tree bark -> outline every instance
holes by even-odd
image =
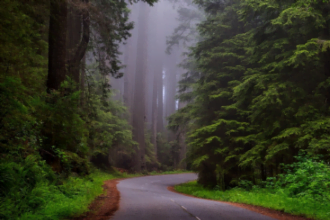
[[[157,88],[160,85],[157,85],[158,80],[158,76],[162,74],[158,72],[155,72],[153,78],[153,84],[152,109],[152,143],[154,147],[154,151],[157,159],[157,121],[158,109],[157,100],[158,96],[157,91],[158,93]]]
[[[72,60],[74,56],[78,46],[81,40],[82,28],[82,19],[80,10],[76,8],[77,6],[73,4],[68,6],[68,16],[67,23],[68,21],[67,40],[67,61],[71,61]],[[79,68],[77,67],[73,68],[72,66],[67,66],[69,67],[68,72],[69,75],[77,82],[79,79]]]
[[[135,171],[140,172],[145,170],[145,137],[144,126],[146,114],[145,107],[146,103],[145,96],[145,86],[147,66],[146,62],[147,60],[147,43],[148,17],[148,6],[145,2],[140,2],[140,12],[138,21],[139,23],[138,37],[137,58],[136,62],[135,87],[134,97],[133,126],[133,139],[137,142],[139,146],[136,150],[135,163]]]
[[[163,112],[164,108],[163,91],[163,74],[162,69],[163,71],[163,67],[161,64],[161,70],[159,73],[157,83],[157,98],[158,106],[157,123],[157,132],[163,132],[164,128],[164,116]]]
[[[73,41],[77,41],[72,43],[73,47],[72,50],[74,51],[70,57],[68,61],[69,72],[75,82],[79,85],[80,79],[80,64],[86,52],[90,37],[90,19],[89,12],[87,6],[89,2],[89,0],[82,0],[86,5],[80,12],[76,10],[73,10],[73,12],[74,20],[72,21],[74,26],[72,30],[79,33],[72,33],[73,36],[77,36],[73,40]],[[81,24],[82,22],[82,35],[80,39],[80,36]]]
[[[49,92],[52,90],[59,90],[61,83],[65,80],[66,74],[66,43],[67,21],[67,4],[66,0],[50,0],[50,13],[49,36],[49,56],[48,72],[47,83],[47,91]]]
[[[137,47],[136,49],[137,41],[137,28],[132,29],[132,35],[127,41],[127,43],[125,47],[124,62],[126,66],[124,74],[124,102],[128,109],[130,113],[130,116],[129,121],[132,126],[133,124],[133,105],[134,105],[133,101],[135,86],[135,79],[136,61]],[[134,4],[129,7],[132,11],[132,12],[130,16],[132,21],[136,20],[138,15],[138,9],[136,4]]]
[[[187,165],[185,161],[182,160],[186,159],[187,147],[185,142],[185,138],[186,130],[184,127],[180,126],[177,133],[178,137],[179,151],[179,159],[180,165],[179,163],[179,168],[184,169],[186,169]],[[184,108],[186,105],[186,103],[184,102],[179,102],[178,107],[178,109]]]

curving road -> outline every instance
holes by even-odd
[[[167,190],[167,187],[197,179],[197,174],[176,174],[174,175],[165,175],[141,177],[123,180],[117,185],[121,195],[120,205],[119,209],[111,219],[112,220],[274,220],[274,219],[245,209],[232,206],[228,204],[214,201],[190,197],[175,193]]]

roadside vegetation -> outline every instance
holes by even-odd
[[[116,178],[130,177],[129,175],[113,172],[112,174],[103,172],[97,170],[93,170],[92,174],[81,177],[77,176],[73,176],[66,178],[59,178],[57,174],[48,166],[44,162],[38,161],[34,156],[29,156],[20,164],[10,163],[0,166],[0,176],[2,177],[0,181],[0,219],[43,220],[57,220],[77,216],[87,211],[90,203],[103,192],[102,186],[104,181]]]
[[[115,170],[101,171],[95,168],[91,168],[91,174],[82,176],[74,175],[67,177],[61,177],[48,166],[45,161],[40,161],[34,156],[27,156],[21,164],[13,163],[0,164],[0,219],[41,220],[55,220],[76,217],[88,211],[89,204],[98,196],[103,193],[103,187],[104,181],[114,179],[142,176],[144,174],[133,174],[121,173]],[[150,175],[171,174],[185,172],[182,170],[177,171],[157,172],[151,172]]]
[[[296,215],[308,217],[313,219],[324,220],[330,219],[330,166],[321,160],[298,156],[297,158],[298,162],[292,164],[284,167],[285,172],[275,177],[266,179],[268,181],[261,182],[257,185],[253,185],[251,181],[240,181],[237,187],[223,191],[217,185],[213,188],[205,187],[195,181],[175,186],[176,191],[202,198],[239,203],[249,204],[273,209]]]
[[[155,152],[155,142],[151,143],[150,130],[146,131],[146,135],[142,134],[146,146],[139,145],[133,135],[133,127],[130,121],[131,115],[122,100],[115,99],[115,90],[110,86],[117,83],[116,78],[121,78],[123,69],[119,56],[119,45],[128,38],[134,24],[128,21],[129,4],[124,1],[119,3],[105,0],[94,0],[90,1],[78,0],[69,1],[63,0],[35,0],[31,1],[11,0],[0,1],[0,177],[0,220],[7,220],[55,220],[76,216],[88,210],[88,206],[101,192],[104,180],[142,175],[152,171],[170,171],[174,169],[173,162],[167,159],[172,157],[171,146],[167,143],[164,126],[160,127],[158,134],[158,150],[162,156],[159,161]],[[134,174],[120,174],[111,167],[119,167]],[[141,150],[144,154],[143,162],[137,152]],[[154,4],[154,0],[146,0],[150,4]],[[139,117],[144,118],[144,112]]]

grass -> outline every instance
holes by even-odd
[[[52,186],[40,186],[35,189],[36,193],[44,194],[42,197],[44,205],[34,213],[25,213],[18,219],[25,220],[36,220],[40,219],[47,220],[55,220],[68,218],[76,216],[88,211],[88,207],[91,202],[98,196],[102,194],[103,190],[102,186],[104,181],[117,178],[128,177],[125,175],[111,174],[101,173],[103,172],[98,172],[84,178],[77,178],[71,177],[59,188]]]
[[[104,181],[119,178],[125,178],[143,176],[140,174],[114,173],[114,174],[105,173],[97,170],[95,173],[85,177],[71,177],[64,182],[63,185],[56,186],[45,182],[38,184],[32,191],[28,193],[28,197],[25,197],[19,205],[19,207],[13,207],[13,204],[18,204],[8,200],[0,201],[0,209],[2,209],[0,215],[11,216],[15,219],[24,220],[52,220],[69,219],[80,215],[88,211],[88,207],[95,198],[103,193],[103,187]],[[155,175],[170,174],[183,173],[188,171],[177,170],[175,171],[169,171],[157,173],[158,172],[152,172],[148,175]],[[31,209],[34,205],[35,202],[36,207],[35,209]],[[13,198],[18,198],[21,196],[13,196]],[[30,207],[26,209],[24,206]],[[23,214],[16,215],[21,212]],[[29,211],[22,211],[24,210],[31,210]],[[16,214],[12,212],[17,212]]]
[[[321,201],[311,198],[304,197],[296,198],[289,197],[284,191],[279,190],[275,192],[265,189],[254,189],[250,191],[247,191],[243,189],[235,188],[230,190],[224,191],[214,190],[205,188],[200,185],[195,181],[175,186],[175,190],[179,192],[191,195],[202,198],[231,202],[248,204],[260,206],[277,210],[296,215],[299,215],[315,219],[324,220],[330,220],[330,201]]]
[[[48,166],[39,164],[32,160],[28,165],[24,166],[20,164],[10,164],[6,167],[10,167],[16,165],[15,169],[0,169],[0,174],[5,178],[4,181],[0,178],[0,219],[9,220],[54,220],[67,219],[78,216],[87,211],[90,203],[98,196],[103,193],[103,187],[104,181],[113,179],[143,176],[145,174],[131,174],[115,172],[111,173],[105,173],[95,169],[93,173],[84,177],[70,177],[67,179],[58,179]],[[150,172],[149,175],[174,174],[188,172],[181,170],[174,171],[158,172]]]
[[[90,203],[98,196],[104,192],[102,186],[104,181],[112,179],[135,176],[137,175],[117,174],[110,174],[97,171],[94,173],[85,177],[71,177],[62,184],[57,186],[53,184],[45,183],[41,183],[36,185],[31,192],[26,193],[24,197],[20,196],[21,192],[19,191],[15,192],[17,196],[14,195],[8,198],[17,198],[22,197],[20,204],[17,201],[13,202],[12,199],[7,199],[0,201],[0,214],[6,219],[33,220],[51,220],[68,219],[79,215],[87,211]],[[12,216],[9,218],[5,216],[7,216]]]

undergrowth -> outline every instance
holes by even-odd
[[[0,164],[0,219],[5,220],[12,220],[16,219],[23,220],[55,220],[73,217],[88,211],[88,206],[98,195],[102,194],[103,190],[102,185],[105,180],[117,178],[130,177],[126,174],[114,173],[105,173],[95,169],[92,174],[82,177],[59,178],[47,165],[31,156],[25,159],[24,164],[10,163],[6,163]]]
[[[30,155],[20,162],[0,162],[0,220],[55,220],[71,218],[78,216],[87,211],[90,203],[103,192],[102,186],[104,181],[117,178],[136,177],[142,174],[134,174],[120,173],[116,171],[112,171],[112,173],[107,173],[91,167],[91,174],[79,177],[77,173],[71,173],[71,176],[61,176],[52,170],[51,167],[38,157],[34,155]],[[148,175],[181,173],[184,171],[179,170],[158,173],[153,172]]]
[[[212,188],[207,188],[202,186],[195,181],[175,186],[176,191],[202,198],[248,204],[260,206],[277,210],[296,215],[322,220],[330,220],[330,170],[328,164],[319,160],[299,156],[296,163],[285,167],[285,173],[280,175],[276,178],[270,178],[256,186],[243,180],[239,187],[233,188],[222,192],[219,187]]]

